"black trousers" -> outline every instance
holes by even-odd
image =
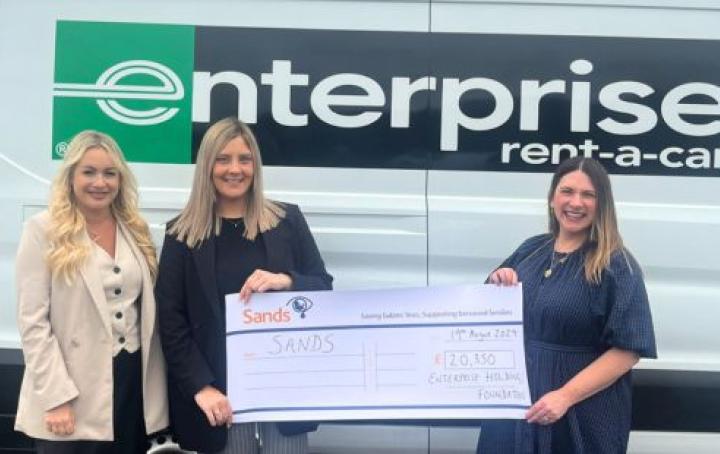
[[[38,454],[138,454],[145,453],[149,447],[147,440],[143,411],[142,388],[142,366],[140,349],[132,354],[122,349],[113,359],[113,413],[114,441],[72,440],[65,441],[45,440],[39,439],[35,440]]]

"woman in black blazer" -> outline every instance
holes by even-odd
[[[178,217],[169,223],[161,255],[156,291],[163,348],[167,360],[171,424],[182,448],[201,452],[254,453],[262,443],[263,454],[301,454],[307,452],[307,432],[316,428],[312,423],[250,424],[232,424],[232,410],[226,395],[226,368],[224,295],[238,292],[245,301],[252,293],[276,290],[328,290],[332,288],[332,278],[328,273],[304,218],[297,206],[269,201],[263,196],[260,152],[254,136],[246,125],[234,118],[226,118],[210,127],[203,138],[198,154],[192,190],[187,205]]]

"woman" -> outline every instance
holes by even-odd
[[[623,245],[617,226],[614,204],[609,178],[603,167],[592,159],[577,157],[563,161],[554,175],[548,196],[550,233],[529,238],[489,276],[489,281],[501,285],[523,284],[527,372],[533,404],[526,415],[526,421],[486,421],[482,425],[477,453],[626,453],[631,421],[631,369],[640,357],[656,357],[655,341],[647,296],[640,267]]]
[[[249,128],[235,118],[226,118],[209,127],[200,145],[190,198],[180,215],[169,224],[162,251],[156,293],[160,310],[162,343],[168,362],[171,421],[181,447],[202,452],[253,453],[262,443],[263,453],[304,453],[307,449],[307,431],[317,427],[310,424],[232,424],[232,410],[226,396],[225,295],[239,292],[242,299],[247,300],[253,292],[277,290],[330,290],[332,278],[327,272],[304,218],[296,205],[274,203],[264,197],[262,186],[262,164],[257,143]]]
[[[153,283],[157,268],[155,253],[148,226],[139,214],[136,183],[115,141],[106,134],[84,130],[71,141],[52,187],[49,209],[30,218],[25,225],[17,254],[16,279],[18,298],[18,322],[26,365],[20,395],[15,428],[35,438],[38,453],[119,453],[136,454],[147,450],[146,434],[162,430],[168,426],[165,369],[156,322]]]

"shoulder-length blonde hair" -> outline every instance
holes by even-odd
[[[556,239],[559,233],[559,224],[551,206],[551,202],[560,181],[565,175],[574,171],[580,171],[588,176],[595,190],[596,196],[596,212],[586,242],[586,251],[584,267],[585,277],[588,282],[599,283],[601,279],[602,271],[608,267],[613,253],[618,250],[623,251],[623,242],[617,226],[617,220],[612,190],[608,174],[604,167],[594,159],[582,157],[575,157],[563,161],[558,167],[552,179],[548,195],[549,229]]]
[[[215,123],[206,132],[199,147],[191,192],[187,204],[177,219],[169,229],[169,233],[192,248],[209,238],[212,233],[219,236],[221,223],[216,205],[217,195],[212,178],[213,168],[218,155],[230,141],[238,137],[242,137],[252,154],[254,176],[245,198],[246,205],[244,217],[245,230],[244,235],[247,239],[254,240],[258,234],[276,227],[286,213],[280,205],[265,198],[263,191],[261,155],[256,139],[248,126],[236,118],[229,117]]]
[[[111,205],[111,212],[115,219],[125,226],[142,253],[146,261],[151,274],[154,280],[157,273],[157,261],[154,247],[148,226],[139,214],[137,185],[134,176],[130,170],[118,145],[110,136],[96,131],[86,130],[79,133],[73,138],[68,147],[58,173],[52,185],[49,206],[50,223],[47,234],[50,246],[46,259],[51,270],[69,281],[74,277],[79,268],[89,255],[91,245],[84,239],[86,224],[85,218],[77,205],[73,191],[73,177],[78,164],[88,150],[98,148],[104,150],[112,160],[119,174],[119,190]]]

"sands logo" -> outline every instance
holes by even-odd
[[[283,323],[288,323],[291,319],[291,315],[289,311],[281,307],[274,311],[254,311],[251,309],[245,309],[243,312],[243,323],[247,324]]]
[[[314,306],[313,302],[309,298],[302,296],[297,296],[290,299],[286,304],[286,306],[290,306],[294,312],[299,313],[301,318],[306,318],[306,312],[310,310]]]
[[[286,307],[280,307],[273,311],[255,311],[249,308],[243,311],[243,324],[250,324],[283,323],[290,323],[292,316],[292,312],[285,308],[288,307],[302,318],[306,318],[306,312],[310,310],[314,305],[311,299],[304,296],[293,296],[285,305]]]

